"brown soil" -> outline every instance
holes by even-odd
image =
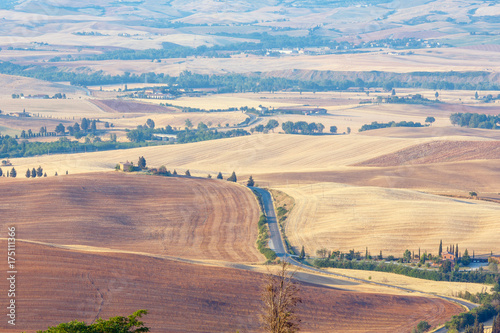
[[[17,247],[19,262],[18,266],[16,303],[17,307],[16,328],[8,327],[6,320],[0,325],[3,332],[32,331],[76,319],[90,323],[98,317],[108,318],[119,315],[128,315],[139,309],[147,309],[149,313],[143,321],[155,332],[260,332],[258,320],[260,304],[260,291],[265,280],[262,274],[242,270],[195,265],[129,254],[97,254],[58,249],[45,246],[18,242]],[[459,306],[439,299],[418,297],[356,293],[309,285],[301,285],[303,301],[299,309],[299,314],[302,319],[302,332],[408,332],[422,320],[426,320],[433,326],[443,322],[463,310]],[[0,288],[7,290],[6,279],[1,279]],[[0,241],[1,247],[6,247],[6,241]]]
[[[132,101],[112,99],[113,100],[89,100],[94,104],[99,107],[103,110],[107,112],[116,113],[165,113],[178,112],[178,109],[170,107],[165,107],[154,104],[141,103]]]
[[[357,166],[374,166],[383,167],[390,166],[413,165],[448,162],[455,162],[471,160],[500,159],[500,141],[442,141],[436,141],[417,145],[403,149],[397,152],[370,159],[361,163],[355,164]]]
[[[441,193],[451,193],[465,195],[471,190],[476,191],[481,195],[485,192],[498,193],[500,186],[500,168],[498,160],[483,160],[481,161],[468,161],[462,162],[422,165],[408,165],[389,167],[360,167],[344,170],[317,172],[276,173],[263,174],[253,177],[257,183],[275,187],[296,184],[311,184],[321,182],[332,182],[363,186],[375,186],[389,188],[403,188],[430,191],[437,191]]]
[[[7,181],[0,184],[3,201],[3,221],[16,224],[20,231],[19,238],[58,244],[75,244],[200,259],[213,259],[236,262],[256,262],[264,259],[256,248],[259,208],[253,194],[245,188],[225,181],[139,175],[109,172],[101,173],[18,180],[15,187]],[[20,178],[26,170],[19,170]]]

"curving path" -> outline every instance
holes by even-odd
[[[318,273],[339,277],[346,279],[352,280],[357,282],[375,285],[392,288],[408,292],[413,292],[425,294],[434,297],[438,297],[442,299],[456,303],[463,306],[469,310],[470,310],[479,306],[473,303],[444,296],[436,295],[397,286],[351,277],[341,274],[325,271],[320,269],[305,265],[296,260],[286,252],[277,221],[273,201],[271,195],[267,190],[260,188],[253,187],[251,188],[261,194],[266,217],[268,221],[270,232],[270,236],[269,247],[274,250],[279,258],[301,268]],[[435,332],[447,332],[447,328],[442,328]]]

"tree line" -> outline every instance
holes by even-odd
[[[476,128],[493,129],[497,129],[500,121],[500,115],[490,115],[474,113],[454,113],[450,115],[450,120],[453,125],[457,125],[463,127]]]

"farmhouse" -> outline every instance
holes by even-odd
[[[126,162],[119,162],[119,166],[121,171],[129,171],[132,166],[133,168],[133,163],[132,163],[128,161]]]
[[[155,138],[162,141],[175,142],[177,141],[177,136],[173,134],[154,134],[154,138]]]
[[[453,253],[449,252],[443,252],[442,255],[442,259],[445,260],[449,260],[453,262],[456,260],[456,257]]]

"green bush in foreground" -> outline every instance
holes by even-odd
[[[83,322],[75,321],[59,324],[58,326],[52,327],[45,331],[37,331],[37,333],[136,333],[149,332],[149,328],[145,326],[143,322],[137,319],[147,314],[147,310],[138,310],[128,317],[116,316],[118,317],[113,317],[107,320],[99,319],[95,323],[88,325]]]

